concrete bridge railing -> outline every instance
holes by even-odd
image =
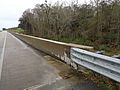
[[[77,68],[75,64],[74,64],[70,58],[70,55],[71,47],[79,48],[84,49],[93,49],[93,47],[80,45],[67,43],[60,42],[46,39],[36,37],[22,34],[14,33],[12,33],[13,35],[25,42],[35,48],[48,54],[54,56],[70,65],[71,65],[75,68]]]

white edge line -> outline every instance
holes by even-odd
[[[46,86],[44,85],[49,85],[56,82],[57,81],[61,80],[63,78],[59,77],[57,78],[56,79],[56,80],[51,82],[38,85],[36,85],[29,87],[25,89],[22,90],[36,90],[40,88]]]
[[[6,43],[7,37],[7,33],[6,31],[4,42],[1,55],[0,60],[0,80],[1,80],[2,68],[4,56]]]

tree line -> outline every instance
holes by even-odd
[[[101,44],[106,45],[112,47],[120,47],[120,1],[118,0],[93,0],[95,1],[91,1],[88,3],[80,4],[76,1],[74,1],[70,4],[69,5],[64,2],[63,3],[57,2],[53,5],[51,4],[47,4],[47,0],[44,4],[37,4],[34,9],[29,9],[25,10],[22,16],[19,20],[20,22],[19,27],[23,29],[24,29],[26,34],[33,35],[38,37],[42,37],[51,39],[58,38],[65,38],[63,37],[69,38],[72,40],[81,38],[87,40],[85,41],[89,41],[85,44],[89,45],[93,45],[98,46]]]

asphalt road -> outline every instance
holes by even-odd
[[[0,90],[104,90],[100,88],[97,85],[90,81],[87,81],[80,83],[77,77],[72,76],[72,79],[69,79],[63,78],[61,74],[60,73],[64,71],[64,73],[69,70],[70,70],[70,68],[64,64],[62,63],[50,60],[48,61],[45,55],[39,54],[34,50],[30,47],[25,44],[21,41],[9,33],[7,32],[0,32]],[[64,74],[62,75],[65,76]]]

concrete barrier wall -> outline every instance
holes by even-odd
[[[16,34],[12,34],[15,36],[20,39],[24,41],[35,48],[48,54],[56,57],[69,64],[71,64],[70,56],[70,52],[71,46],[66,45],[61,43],[51,42],[47,40],[34,37],[26,35]]]
[[[88,49],[92,49],[92,47],[79,45],[75,44],[72,44],[60,42],[46,39],[36,37],[22,34],[12,33],[12,34],[23,41],[37,49],[44,52],[48,54],[56,57],[60,59],[70,65],[77,69],[77,65],[73,62],[72,61],[70,58],[70,55],[71,47],[81,48]]]

